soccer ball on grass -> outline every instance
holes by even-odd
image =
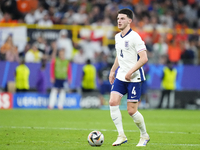
[[[88,143],[92,146],[101,146],[103,144],[104,140],[104,135],[99,131],[92,131],[88,136],[87,141],[88,139]]]

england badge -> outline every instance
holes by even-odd
[[[129,47],[129,41],[125,41],[125,49],[127,49],[128,51]]]

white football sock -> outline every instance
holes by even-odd
[[[137,127],[139,128],[140,132],[140,136],[148,136],[146,129],[146,128],[143,116],[142,115],[138,110],[136,113],[131,116],[133,119]]]
[[[57,95],[58,91],[56,88],[52,88],[50,93],[49,100],[49,108],[53,109],[57,99]]]
[[[63,108],[63,106],[66,96],[65,90],[63,89],[61,89],[59,95],[58,104],[58,108],[61,109]]]
[[[124,132],[122,122],[122,117],[119,107],[119,105],[115,106],[110,106],[110,114],[113,121],[117,129],[119,135],[125,135]]]

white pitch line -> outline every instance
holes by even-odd
[[[25,127],[9,126],[0,126],[0,128],[6,128],[21,129],[36,129],[41,130],[45,129],[48,130],[53,130],[51,129],[56,130],[83,130],[88,131],[95,130],[97,129],[87,129],[71,128],[61,128],[51,127],[53,128],[47,127]],[[149,145],[159,145],[174,146],[181,146],[196,147],[200,147],[200,144],[175,144],[159,143],[151,143],[150,141]],[[157,132],[158,133],[162,133],[177,134],[189,134],[186,132],[173,132],[157,131],[151,131],[155,133]],[[97,130],[105,131],[109,131],[116,132],[116,130],[100,129]],[[138,130],[125,130],[125,132],[138,132]],[[31,142],[38,143],[36,142],[41,142],[41,141],[33,141]],[[200,134],[200,133],[191,133],[194,134]],[[130,143],[133,144],[138,144],[136,143]],[[47,141],[43,141],[42,142],[46,142]],[[68,142],[66,141],[66,143],[70,143]]]
[[[9,126],[0,126],[0,128],[16,128],[21,129],[19,128],[24,129],[36,129],[41,130],[43,129],[50,130],[54,129],[52,130],[82,130],[87,131],[96,130],[107,131],[105,132],[109,131],[116,132],[117,130],[99,129],[89,129],[83,128],[85,129],[81,128],[64,128],[60,127],[62,128],[54,127],[25,127]],[[165,131],[149,131],[149,133],[151,132],[156,133],[160,133],[164,134],[162,133],[171,134],[190,134],[187,132],[181,132]],[[126,132],[138,132],[138,130],[123,130]],[[189,133],[191,134],[195,134],[200,135],[200,133]]]
[[[200,144],[174,144],[160,143],[153,143],[151,142],[147,145],[158,145],[173,146],[181,146],[196,147],[200,147]],[[32,141],[30,142],[37,143],[49,143],[49,141]],[[125,144],[131,144],[136,145],[137,143],[128,142]],[[73,143],[68,141],[64,141],[63,143],[66,143],[71,144]],[[60,143],[60,141],[51,141],[54,143]],[[83,142],[74,141],[76,142],[73,142],[74,143],[78,143],[78,144]],[[107,141],[107,144],[111,144],[113,143],[108,143]],[[22,142],[24,142],[23,140]]]
[[[185,146],[196,147],[200,147],[200,144],[174,144],[160,143],[150,143],[148,144],[155,145],[160,145],[173,146]]]
[[[200,147],[200,144],[174,144],[160,143],[153,143],[151,142],[147,145],[155,145],[160,146],[158,145],[167,146],[176,146],[191,147]],[[41,141],[30,141],[33,143],[50,143],[48,142],[55,143],[60,143],[60,141],[43,141],[39,140]],[[63,143],[70,144],[75,144],[73,143],[81,144],[82,142],[75,141],[75,142],[64,141]],[[129,142],[125,144],[135,145],[138,144],[133,142]],[[24,139],[23,141],[19,141],[16,143],[24,143]],[[111,145],[113,143],[108,143],[108,142],[106,143]]]

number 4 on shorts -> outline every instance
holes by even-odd
[[[132,94],[136,95],[135,87],[133,87],[132,92]]]

